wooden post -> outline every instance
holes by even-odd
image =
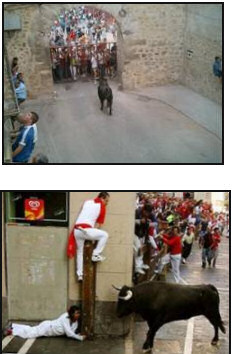
[[[92,255],[94,247],[94,242],[85,240],[84,249],[84,271],[82,287],[82,309],[83,313],[82,324],[82,333],[85,333],[91,339],[94,335],[94,327],[95,307],[96,285],[96,263],[92,262]]]

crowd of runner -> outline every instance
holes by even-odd
[[[51,57],[53,77],[55,82],[68,79],[76,81],[80,76],[92,76],[96,79],[100,76],[105,76],[114,77],[117,69],[117,50],[116,46],[117,34],[117,30],[115,20],[112,16],[102,11],[89,7],[79,6],[68,11],[62,10],[51,28],[49,36],[51,51]]]
[[[150,268],[152,259],[156,258],[154,273],[158,275],[162,273],[166,264],[171,263],[172,271],[176,282],[181,282],[180,273],[180,265],[186,263],[191,252],[194,241],[198,240],[199,247],[201,248],[201,264],[202,268],[209,266],[215,267],[218,254],[219,244],[222,236],[229,237],[229,216],[227,212],[215,212],[212,207],[212,204],[202,200],[196,201],[190,196],[184,199],[156,193],[139,193],[136,207],[134,249],[135,263],[135,276],[143,275]]]

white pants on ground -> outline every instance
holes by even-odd
[[[180,268],[181,258],[181,254],[174,255],[170,255],[170,252],[163,257],[161,259],[158,269],[159,272],[163,272],[162,271],[165,265],[171,262],[173,275],[175,279],[176,283],[180,283],[181,278],[180,275]]]
[[[13,335],[16,336],[18,336],[22,338],[27,338],[27,339],[31,338],[35,338],[45,336],[52,336],[53,334],[53,332],[51,326],[51,321],[45,321],[43,322],[37,326],[32,327],[27,325],[16,324],[12,324],[13,331]]]
[[[83,254],[84,244],[85,240],[96,241],[98,241],[97,245],[93,252],[93,256],[100,255],[104,249],[109,236],[107,232],[99,229],[94,228],[90,228],[88,229],[84,229],[85,233],[81,231],[76,229],[74,233],[77,245],[77,276],[83,276]]]

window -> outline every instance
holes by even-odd
[[[68,193],[64,192],[45,192],[31,191],[23,192],[17,191],[15,192],[10,192],[6,193],[7,213],[7,223],[21,223],[40,226],[68,226]]]

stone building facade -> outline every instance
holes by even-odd
[[[108,12],[116,19],[118,26],[118,69],[119,81],[124,89],[132,89],[140,87],[173,83],[183,84],[219,103],[222,99],[221,85],[214,77],[212,73],[212,64],[216,55],[222,56],[222,4],[198,4],[194,5],[173,3],[173,4],[95,4],[96,7]],[[22,23],[22,30],[9,33],[5,33],[5,41],[9,51],[10,59],[15,56],[19,56],[20,68],[24,73],[30,96],[35,97],[44,93],[48,94],[53,91],[53,85],[49,51],[48,34],[50,27],[62,8],[70,9],[75,4],[9,4],[4,6],[5,13],[13,12],[20,15]],[[188,59],[188,50],[193,53]],[[89,4],[79,4],[84,6]]]
[[[186,18],[186,29],[184,39],[184,58],[182,83],[197,92],[208,97],[214,101],[221,103],[222,99],[222,86],[218,80],[213,74],[212,69],[212,64],[216,56],[220,56],[222,59],[222,5],[218,4],[206,4],[198,5],[192,4],[194,5],[187,5]],[[189,55],[191,52],[191,58]]]

